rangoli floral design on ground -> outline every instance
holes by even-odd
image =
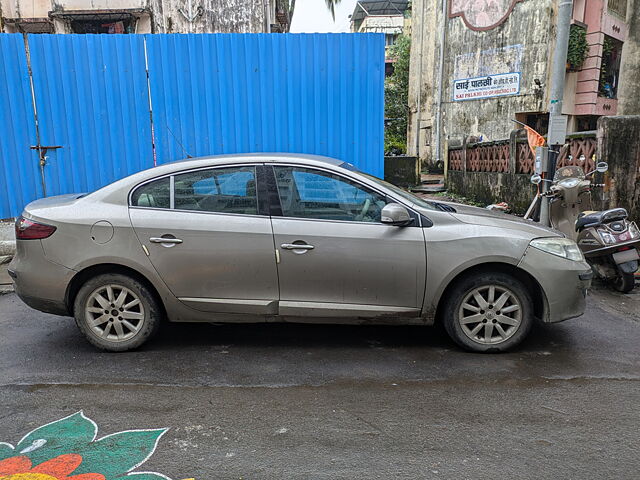
[[[172,480],[161,473],[135,471],[151,457],[160,439],[167,429],[128,430],[105,436],[97,439],[98,428],[95,422],[85,416],[82,411],[42,426],[25,435],[15,446],[0,441],[0,480]]]

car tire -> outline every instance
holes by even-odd
[[[455,284],[447,294],[448,298],[443,311],[443,322],[448,335],[460,346],[468,351],[479,352],[503,352],[515,347],[527,336],[533,323],[533,310],[531,297],[523,283],[513,276],[502,273],[482,273],[469,276]]]
[[[120,352],[134,349],[142,345],[156,333],[163,318],[162,309],[150,289],[138,280],[123,274],[101,274],[87,281],[79,290],[74,303],[74,316],[78,327],[88,341],[100,349],[113,352]]]

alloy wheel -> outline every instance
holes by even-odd
[[[128,340],[137,334],[143,326],[145,315],[144,307],[139,296],[129,289],[121,285],[109,284],[100,287],[93,291],[88,297],[85,309],[85,318],[90,329],[97,336],[105,340],[118,342]]]
[[[458,321],[465,335],[475,342],[487,345],[502,343],[515,334],[522,323],[522,307],[521,302],[513,292],[505,287],[497,285],[486,285],[472,289],[464,298],[458,310]]]

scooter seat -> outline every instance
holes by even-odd
[[[613,221],[626,219],[628,215],[626,210],[623,208],[610,209],[610,210],[591,212],[585,212],[581,213],[576,221],[576,231],[580,231],[587,227],[596,226],[612,222]]]

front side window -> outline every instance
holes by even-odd
[[[340,176],[318,170],[294,167],[279,167],[274,168],[283,215],[289,217],[380,223],[381,209],[386,205],[385,197]]]
[[[152,181],[142,185],[135,190],[131,197],[131,206],[154,208],[170,208],[170,180],[168,176],[167,177]]]
[[[198,171],[175,175],[174,180],[174,207],[178,209],[196,211],[241,214],[256,215],[258,211],[255,167],[251,166],[220,168]]]

